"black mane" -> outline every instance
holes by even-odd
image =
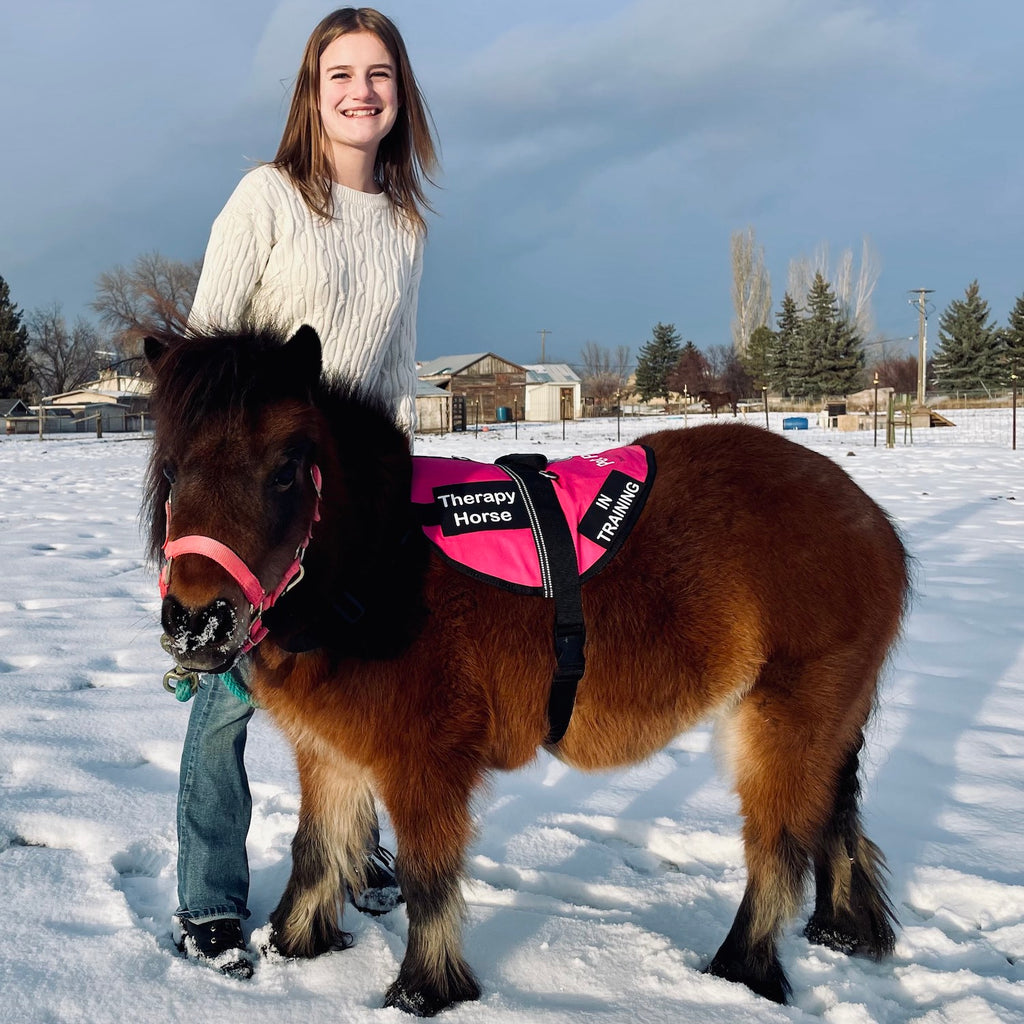
[[[169,442],[194,432],[212,413],[246,414],[256,411],[270,401],[291,397],[310,399],[317,380],[307,367],[294,367],[281,355],[289,337],[276,327],[264,326],[232,331],[215,328],[207,332],[179,338],[174,336],[157,338],[156,343],[167,346],[157,359],[159,370],[150,405],[166,433],[172,423],[171,436],[164,435]]]

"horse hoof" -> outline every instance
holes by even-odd
[[[851,928],[845,928],[835,921],[830,922],[815,916],[810,919],[804,930],[804,935],[808,941],[847,955],[863,954],[865,951]]]
[[[774,963],[768,963],[755,973],[745,963],[725,960],[717,955],[702,972],[731,982],[743,984],[757,995],[781,1005],[786,1005],[792,990],[781,966],[776,959]]]
[[[396,980],[387,991],[383,1007],[394,1007],[415,1017],[431,1017],[454,1004],[437,998],[424,991],[409,992],[400,981]]]
[[[267,938],[259,947],[261,954],[268,959],[280,958],[285,960],[312,959],[328,953],[346,950],[354,944],[354,937],[351,933],[339,930],[328,936],[321,936],[314,945],[302,948],[294,948],[281,940],[279,933],[272,929]]]

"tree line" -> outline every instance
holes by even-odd
[[[732,346],[719,345],[702,350],[682,339],[673,324],[658,323],[640,349],[632,382],[629,346],[619,346],[613,351],[587,341],[578,363],[584,394],[596,412],[607,412],[635,393],[643,401],[708,390],[729,391],[738,397],[759,397],[764,389],[777,396],[811,400],[848,394],[869,385],[874,375],[901,394],[916,391],[918,373],[916,356],[894,357],[882,351],[868,361],[866,334],[873,277],[862,269],[854,289],[850,254],[840,260],[837,289],[821,268],[826,262],[819,254],[813,274],[809,262],[791,266],[791,288],[810,280],[800,301],[787,289],[770,328],[769,290],[762,254],[750,233],[733,237],[734,299],[737,309]],[[119,266],[99,277],[93,307],[100,326],[79,318],[69,325],[57,304],[25,313],[13,302],[7,282],[0,276],[0,398],[31,399],[69,391],[97,378],[104,367],[122,367],[129,372],[143,369],[139,346],[146,333],[184,331],[202,261],[180,262],[152,253],[139,256],[129,268]],[[951,301],[939,317],[939,344],[925,371],[928,387],[943,392],[988,392],[1005,388],[1024,373],[1024,293],[1016,301],[1004,326],[995,323],[976,279],[967,287],[963,298]],[[871,263],[867,249],[862,263]]]
[[[673,324],[656,323],[650,339],[641,347],[636,363],[635,390],[642,401],[712,390],[732,392],[736,397],[760,397],[764,389],[774,396],[811,401],[844,396],[870,386],[877,372],[879,380],[899,393],[914,394],[918,384],[918,357],[894,356],[882,351],[869,360],[866,340],[822,273],[816,272],[801,305],[787,290],[775,318],[775,329],[763,324],[753,327],[742,352],[720,348],[702,352],[690,341],[684,342]],[[1024,294],[1017,299],[1004,326],[995,324],[976,280],[966,287],[964,298],[951,301],[939,317],[939,346],[925,369],[929,389],[946,393],[1004,390],[1024,375]]]
[[[638,354],[635,382],[636,390],[642,401],[709,390],[730,392],[736,397],[760,396],[763,387],[774,394],[812,399],[845,394],[860,389],[866,362],[861,336],[843,311],[829,283],[820,272],[815,275],[802,308],[786,293],[776,320],[776,331],[762,324],[753,328],[742,352],[735,348],[706,354],[689,341],[684,342],[673,324],[658,323]]]

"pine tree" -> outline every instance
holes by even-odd
[[[990,320],[988,303],[981,298],[978,283],[976,279],[966,288],[964,299],[952,300],[940,316],[939,333],[940,343],[934,363],[938,387],[943,390],[966,391],[985,389],[999,385],[1005,375],[1001,357],[1003,337]]]
[[[800,311],[791,295],[787,291],[783,298],[780,310],[776,317],[777,328],[769,355],[769,366],[770,386],[776,393],[787,396],[795,395],[793,376],[795,349],[798,343],[800,324]]]
[[[661,397],[667,401],[669,397],[669,376],[678,363],[682,352],[681,339],[673,324],[664,324],[659,322],[654,326],[652,339],[642,346],[638,355],[635,378],[636,388],[642,401],[648,401],[653,397]]]
[[[802,339],[800,373],[803,385],[803,393],[817,397],[846,394],[859,388],[865,359],[861,340],[840,308],[831,286],[820,272],[816,274],[807,298],[807,315],[801,324],[800,333]]]
[[[1017,298],[1014,306],[1009,315],[1007,328],[1003,333],[1007,366],[1008,371],[1020,377],[1024,376],[1024,293]]]
[[[741,359],[745,371],[750,379],[751,387],[758,392],[764,387],[770,386],[772,379],[772,358],[776,342],[776,334],[766,325],[760,325],[751,333],[746,353]]]
[[[28,399],[31,391],[32,371],[27,348],[28,334],[27,329],[22,323],[22,311],[10,301],[9,287],[4,279],[0,276],[0,397]]]

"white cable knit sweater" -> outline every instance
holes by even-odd
[[[271,166],[261,166],[245,175],[214,222],[190,317],[190,324],[233,328],[246,316],[272,320],[288,332],[310,323],[321,337],[325,367],[349,374],[393,405],[398,423],[411,435],[415,425],[416,363],[416,313],[423,252],[422,235],[392,210],[389,198],[333,184],[334,216],[330,222],[312,213],[285,173]]]

